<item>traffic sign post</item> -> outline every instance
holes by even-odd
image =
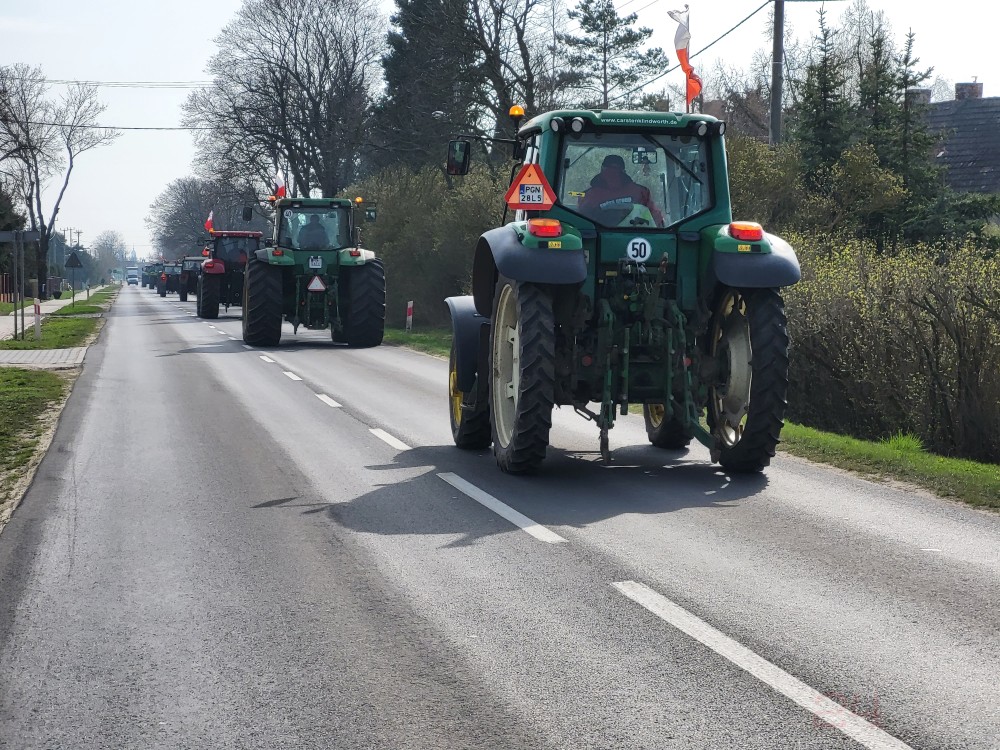
[[[40,298],[34,298],[34,320],[35,340],[41,340],[41,323]]]
[[[413,312],[413,300],[407,302],[406,315],[406,323],[405,328],[406,332],[412,332]]]

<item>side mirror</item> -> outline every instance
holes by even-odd
[[[464,175],[468,174],[471,155],[471,142],[466,140],[453,140],[449,142],[447,164],[447,173],[450,175]]]
[[[365,208],[365,220],[369,222],[375,222],[377,215],[377,208],[374,206],[369,206]]]
[[[244,206],[242,210],[242,218],[244,222],[248,222],[252,221],[253,217],[253,210],[252,206]]]
[[[267,248],[273,247],[273,240],[270,238],[266,238],[264,241],[264,246]]]

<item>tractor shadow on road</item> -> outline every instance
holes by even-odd
[[[617,449],[610,464],[602,464],[600,455],[551,449],[540,471],[530,476],[510,476],[497,469],[491,451],[459,451],[452,446],[431,446],[400,452],[393,463],[364,467],[371,472],[426,468],[426,472],[408,479],[388,479],[384,486],[345,502],[327,505],[328,516],[341,526],[360,532],[390,535],[421,534],[461,536],[443,546],[465,546],[492,535],[516,531],[514,526],[487,510],[436,475],[452,472],[535,521],[545,526],[582,528],[607,519],[625,515],[657,516],[687,509],[712,509],[716,512],[739,512],[739,506],[767,488],[766,474],[730,476],[718,466],[689,456],[686,451],[665,451],[648,446]]]

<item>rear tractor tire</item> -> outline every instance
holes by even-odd
[[[202,275],[198,281],[197,315],[204,319],[217,319],[219,315],[220,297],[220,279],[210,275]]]
[[[707,423],[719,446],[718,460],[725,469],[741,473],[759,472],[768,466],[778,444],[787,402],[788,372],[788,337],[782,297],[773,289],[739,289],[727,288],[721,296],[710,325],[709,352],[719,363],[719,378],[709,389]]]
[[[282,269],[251,257],[247,265],[243,301],[242,322],[244,343],[254,346],[277,346],[280,341],[282,322],[283,285]]]
[[[495,292],[491,331],[489,381],[492,439],[496,461],[503,471],[516,474],[536,470],[544,459],[548,443],[554,397],[555,324],[551,294],[545,287],[531,283],[516,281],[500,276]]]
[[[185,286],[178,291],[179,299],[182,302],[186,302],[188,296],[187,287]]]
[[[161,282],[161,283],[157,285],[157,292],[159,296],[165,298],[167,291],[165,283]]]
[[[353,266],[342,269],[340,292],[343,331],[339,336],[334,334],[335,340],[344,341],[349,347],[360,348],[374,347],[381,344],[384,336],[385,304],[386,289],[384,269],[381,259],[374,259],[360,266]]]
[[[453,336],[451,349],[449,371],[449,409],[452,434],[456,446],[465,449],[481,449],[489,446],[492,438],[488,399],[481,399],[473,406],[466,405],[467,395],[459,389],[458,380],[456,344]]]
[[[680,419],[675,416],[667,417],[663,404],[643,404],[643,412],[647,436],[652,445],[661,449],[676,450],[687,448],[692,439],[691,435],[687,434]]]

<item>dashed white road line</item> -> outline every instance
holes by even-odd
[[[472,484],[453,473],[437,473],[440,478],[477,502],[509,521],[540,541],[551,543],[565,543],[567,540],[549,529],[541,525]]]
[[[275,360],[265,355],[259,355],[259,358],[263,361],[267,363],[275,363]]]
[[[373,428],[369,430],[371,433],[391,446],[399,450],[409,450],[411,447],[383,430],[377,428]]]
[[[327,395],[325,394],[316,394],[317,398],[329,406],[335,408],[340,408],[341,404],[337,402]]]
[[[870,750],[913,750],[909,746],[766,660],[670,600],[641,583],[629,581],[611,583],[618,591],[682,632],[706,646],[824,721]]]
[[[244,343],[243,345],[242,343],[242,347],[248,350],[252,350],[253,347]]]
[[[216,326],[212,324],[205,324],[209,326],[209,327],[215,329],[216,327]]]
[[[225,331],[217,329],[216,332],[220,334],[220,335],[224,335],[228,336],[228,335]]]
[[[234,338],[236,337],[228,336],[228,339],[232,341],[236,341],[238,339]]]
[[[296,381],[300,381],[303,379],[298,376],[293,372],[289,371],[283,371],[283,374],[290,379]]]

